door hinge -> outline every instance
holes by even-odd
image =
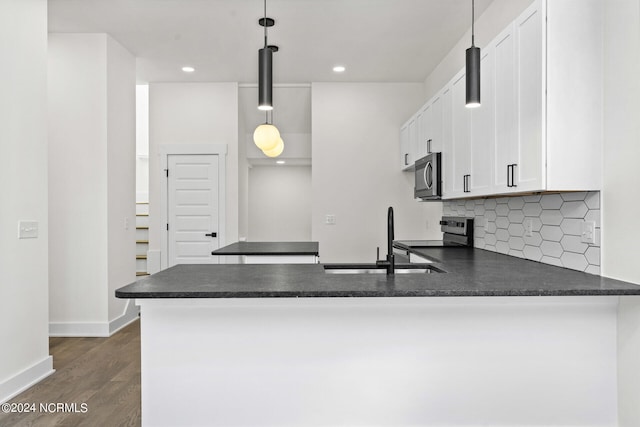
[[[167,222],[166,227],[167,232],[169,229],[169,225]]]
[[[167,177],[169,177],[169,169],[164,169],[166,176]]]

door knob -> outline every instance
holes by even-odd
[[[213,237],[217,237],[217,233],[216,232],[212,232],[212,233],[205,234],[205,236]]]

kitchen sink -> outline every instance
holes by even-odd
[[[384,266],[373,264],[325,264],[324,267],[325,273],[330,274],[386,274],[386,267]],[[395,267],[395,274],[419,274],[442,273],[443,271],[438,268],[428,264],[397,264]]]

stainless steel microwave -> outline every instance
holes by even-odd
[[[414,197],[424,200],[437,200],[441,199],[442,193],[441,160],[441,153],[431,153],[415,161],[415,176]]]

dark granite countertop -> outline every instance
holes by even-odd
[[[640,286],[629,283],[473,248],[455,248],[440,247],[415,249],[416,253],[433,261],[433,266],[445,272],[426,274],[398,274],[392,277],[381,274],[326,274],[322,264],[275,265],[271,264],[254,265],[244,264],[198,265],[178,265],[137,281],[116,291],[116,296],[120,298],[263,298],[286,297],[375,297],[540,296],[640,295]]]
[[[249,242],[245,241],[243,242],[237,242],[216,250],[212,252],[212,255],[312,255],[319,256],[319,246],[318,242]]]

